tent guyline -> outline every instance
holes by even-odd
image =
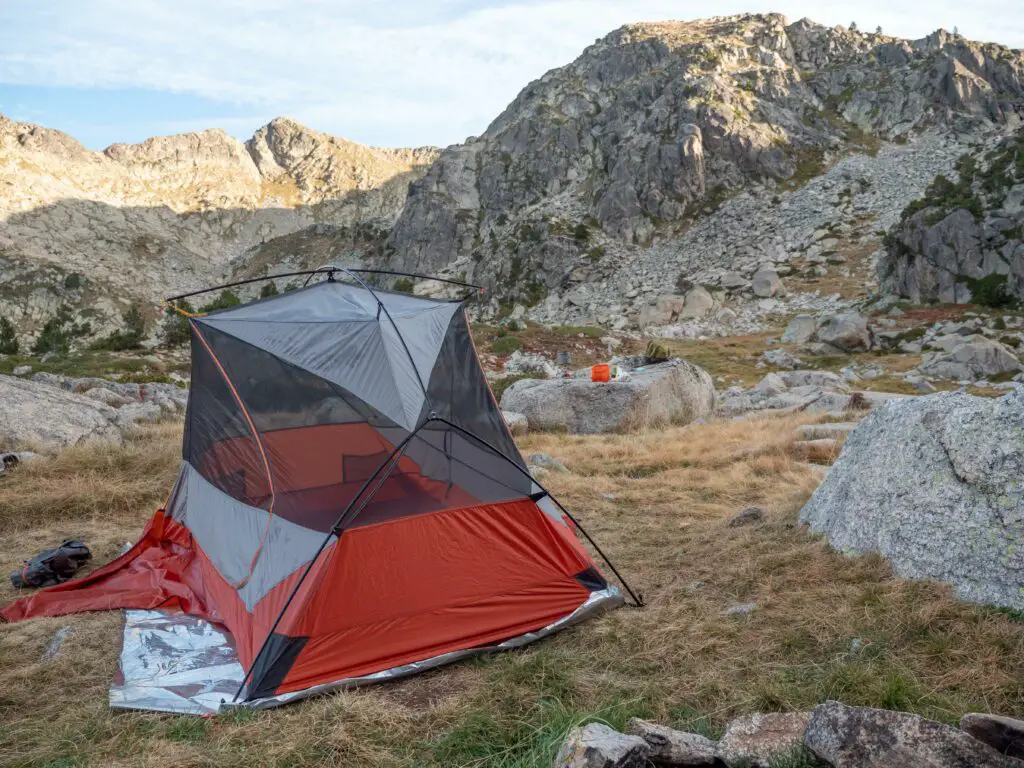
[[[125,684],[113,706],[209,714],[230,703],[267,708],[333,689],[391,680],[480,653],[519,647],[623,604],[623,595],[643,603],[578,520],[531,475],[488,386],[461,303],[372,288],[362,274],[329,265],[311,273],[328,276],[301,289],[189,319],[192,371],[180,472],[167,501],[128,552],[85,578],[34,594],[0,610],[5,620],[119,608],[166,611],[164,622],[185,614],[204,638],[194,652],[219,659],[199,690],[176,680]],[[187,650],[141,640],[134,623],[125,636],[126,668],[168,669],[179,663],[199,672]]]
[[[343,272],[351,275],[358,274],[379,274],[434,281],[466,288],[481,293],[486,290],[483,286],[456,280],[409,272],[358,268],[344,268],[332,265],[328,265],[312,270],[303,270],[252,278],[221,284],[166,298],[165,303],[172,305],[179,301],[196,296],[250,284],[293,277],[307,277],[306,286],[315,275],[326,274],[329,280],[333,280],[335,272]],[[202,316],[198,314],[179,310],[184,316]],[[464,297],[453,301],[460,303],[467,299]]]

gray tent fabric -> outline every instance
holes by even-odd
[[[199,545],[229,583],[241,584],[237,593],[249,610],[276,585],[309,560],[323,541],[323,534],[295,524],[265,510],[245,505],[213,486],[188,464],[184,464],[180,478],[181,492],[175,494],[168,510],[171,517],[187,526]]]
[[[529,497],[531,485],[520,456],[480,369],[461,304],[379,291],[337,282],[324,282],[290,293],[193,319],[193,388],[187,416],[184,460],[212,486],[247,507],[266,509],[301,527],[328,532],[349,506],[358,504],[347,525],[360,525],[433,510]],[[480,438],[472,440],[434,419],[446,419]],[[401,444],[392,469],[383,466]],[[385,489],[363,489],[370,482],[386,483]]]

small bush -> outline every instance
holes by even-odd
[[[495,354],[502,355],[507,355],[522,348],[522,344],[521,340],[514,336],[506,335],[495,340],[492,345],[492,350]]]
[[[261,299],[269,298],[280,294],[276,285],[273,281],[271,281],[264,284],[261,289],[259,295]]]
[[[393,290],[397,292],[410,293],[414,290],[414,283],[412,279],[405,277],[401,277],[396,279],[393,285]]]
[[[20,348],[20,344],[17,338],[16,330],[11,322],[5,316],[0,316],[0,354],[13,355],[17,354]]]
[[[963,282],[970,288],[973,303],[979,305],[998,309],[1016,306],[1017,301],[1009,292],[1007,288],[1007,280],[1005,275],[991,274],[983,278],[964,278]]]
[[[82,276],[76,273],[68,274],[64,281],[64,289],[73,290],[80,288],[82,284]]]
[[[241,300],[234,292],[229,289],[225,289],[211,302],[200,307],[200,312],[205,313],[213,312],[237,306],[241,304]]]
[[[124,351],[139,348],[145,336],[145,320],[140,307],[138,304],[132,306],[122,314],[122,320],[124,324],[122,328],[97,341],[91,346],[95,350]]]
[[[1003,317],[997,317],[992,324],[992,328],[995,330],[1005,330],[1007,327],[1006,323]]]
[[[1012,336],[1003,336],[998,340],[1003,344],[1009,346],[1013,348],[1018,348],[1022,343],[1019,337]]]
[[[190,329],[188,318],[172,309],[168,309],[161,327],[161,341],[164,346],[171,347],[182,346],[190,341]],[[180,300],[174,305],[179,309],[191,313],[195,311],[187,300]]]
[[[92,333],[91,325],[87,322],[79,324],[73,322],[70,310],[67,306],[61,306],[52,318],[45,323],[32,349],[33,354],[42,355],[49,353],[64,355],[70,351],[70,344],[73,339],[86,336]]]
[[[573,238],[579,243],[586,243],[590,237],[590,230],[584,222],[579,222],[575,227],[573,231]]]

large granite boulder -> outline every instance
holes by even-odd
[[[582,379],[539,380],[529,379],[514,382],[501,397],[501,410],[525,414],[531,429],[564,431],[581,434],[620,432],[646,427],[684,424],[710,415],[714,409],[715,393],[712,379],[706,371],[686,361],[674,359],[631,372],[628,378],[603,383]]]
[[[843,352],[868,351],[872,346],[872,337],[865,318],[855,312],[845,312],[827,318],[821,323],[815,334],[817,341],[831,346]]]
[[[819,486],[800,513],[800,520],[824,535],[835,549],[851,555],[877,551],[890,560],[895,571],[903,577],[935,579],[953,585],[961,599],[1024,610],[1024,392],[1016,391],[996,400],[959,393],[945,393],[890,401],[871,412],[850,435],[825,481]]]
[[[103,402],[42,383],[8,376],[0,376],[0,447],[9,447],[18,444],[29,444],[49,448],[70,446],[94,439],[118,441],[122,430],[117,423],[117,410]]]
[[[974,380],[986,377],[1019,371],[1024,367],[1011,350],[1003,344],[980,335],[968,336],[962,341],[956,341],[959,337],[950,337],[955,341],[947,353],[927,360],[919,367],[923,373],[941,378],[960,380]]]

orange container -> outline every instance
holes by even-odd
[[[592,367],[591,372],[591,376],[592,382],[609,382],[611,375],[610,366],[606,364],[600,364]]]

